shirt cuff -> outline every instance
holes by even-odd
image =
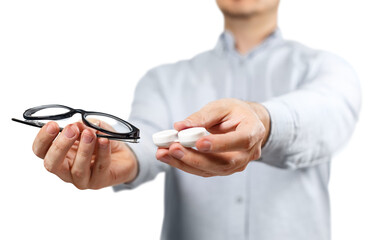
[[[262,149],[262,155],[259,161],[263,162],[276,167],[285,168],[290,168],[290,167],[286,159],[282,153],[289,147],[292,142],[294,138],[296,130],[293,114],[291,110],[286,104],[281,101],[277,100],[271,100],[261,104],[268,110],[270,117],[270,133],[268,139],[266,143]]]

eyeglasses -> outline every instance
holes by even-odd
[[[62,105],[57,105],[53,104],[51,105],[44,105],[28,109],[24,112],[23,116],[25,120],[21,120],[14,118],[11,119],[17,122],[36,127],[42,128],[47,122],[43,120],[61,120],[70,118],[77,113],[81,114],[83,123],[89,127],[101,132],[96,137],[106,138],[112,140],[135,143],[139,142],[140,130],[128,122],[118,117],[108,114],[100,112],[84,111],[86,110],[72,108]],[[98,121],[106,123],[98,125]],[[60,133],[63,128],[60,126]]]

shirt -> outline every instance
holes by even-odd
[[[115,190],[134,188],[145,182],[152,180],[159,172],[165,172],[165,212],[161,238],[167,240],[233,239],[240,240],[248,239],[263,240],[330,240],[330,212],[328,187],[331,157],[348,141],[358,117],[361,102],[359,81],[352,67],[339,57],[327,52],[312,49],[296,42],[283,39],[278,28],[274,33],[247,54],[243,56],[236,51],[234,38],[230,32],[226,31],[221,35],[215,49],[199,54],[191,59],[160,66],[149,71],[137,85],[129,121],[141,129],[141,143],[129,145],[137,157],[139,165],[139,174],[132,183],[115,186]],[[156,160],[155,155],[157,149],[152,142],[152,134],[159,131],[173,128],[173,123],[182,120],[208,103],[221,98],[235,98],[263,104],[270,113],[271,127],[269,138],[262,150],[262,155],[259,160],[250,162],[244,171],[230,175],[205,178],[189,174]]]

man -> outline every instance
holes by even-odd
[[[46,169],[80,189],[114,186],[116,190],[136,187],[152,179],[160,172],[166,172],[165,193],[165,215],[161,239],[305,239],[330,239],[328,182],[331,158],[335,152],[347,142],[354,128],[360,108],[360,91],[357,77],[349,65],[339,58],[329,53],[314,50],[297,43],[284,40],[277,26],[278,0],[216,0],[224,15],[226,31],[221,35],[216,47],[189,60],[156,68],[147,73],[137,86],[130,121],[141,130],[142,143],[127,146],[115,141],[97,139],[93,131],[78,123],[67,126],[59,135],[57,123],[51,122],[43,127],[34,141],[33,148],[36,155],[44,159]],[[212,134],[202,138],[196,144],[196,149],[188,149],[175,142],[169,149],[156,149],[151,140],[151,134],[174,127],[178,130],[196,126],[206,127]]]

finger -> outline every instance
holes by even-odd
[[[169,155],[169,153],[168,149],[158,149],[157,153],[156,154],[157,159],[163,162],[181,170],[192,174],[204,177],[210,177],[218,175],[218,172],[212,171],[212,170],[217,168],[217,166],[213,167],[208,166],[207,164],[206,168],[212,168],[208,171],[206,170],[202,170],[195,167],[190,166],[180,159],[175,158]],[[242,165],[237,168],[236,167],[235,172],[240,171],[242,171],[247,167]],[[205,168],[204,164],[199,163],[201,164],[197,164],[202,168]],[[194,163],[193,164],[188,161],[184,159],[188,163],[193,165]],[[213,158],[209,160],[213,160],[215,158]],[[225,175],[221,173],[220,175]],[[226,173],[229,174],[229,172]]]
[[[111,125],[104,121],[98,120],[100,119],[90,118],[85,119],[91,124],[97,127],[107,130],[114,132],[116,132],[116,130]],[[93,129],[95,128],[90,128]]]
[[[202,153],[193,149],[184,148],[181,144],[175,143],[169,149],[169,155],[176,159],[193,168],[198,169],[205,172],[213,173],[216,175],[226,175],[230,173],[230,171],[236,168],[240,165],[242,165],[240,155],[238,152],[222,153]]]
[[[66,174],[66,172],[62,173],[63,172],[58,172],[65,158],[67,153],[79,136],[79,128],[75,125],[67,125],[64,129],[60,135],[56,139],[52,144],[46,154],[44,161],[44,165],[47,170],[57,175],[65,180],[69,177],[67,176],[60,176],[59,173]]]
[[[91,171],[90,167],[93,154],[95,148],[96,140],[96,136],[91,130],[86,129],[82,132],[76,156],[74,160],[73,165],[71,169],[71,173],[74,185],[80,189],[86,189],[91,175]]]
[[[196,142],[196,146],[199,151],[204,152],[222,152],[239,151],[250,150],[261,138],[263,131],[256,129],[247,129],[251,128],[252,124],[240,123],[238,128],[234,131],[229,132],[222,134],[212,134],[201,138]]]
[[[169,150],[165,148],[158,148],[157,152],[156,153],[156,157],[158,160],[162,160],[161,159],[168,156],[169,154]]]
[[[239,122],[238,121],[236,122],[231,119],[227,119],[226,117],[225,121],[223,118],[223,122],[220,123],[211,127],[206,129],[206,130],[212,134],[220,134],[232,131],[235,131],[237,126],[238,126]]]
[[[228,114],[231,108],[225,107],[225,101],[215,101],[208,104],[198,111],[194,113],[182,121],[174,123],[174,128],[178,131],[188,128],[193,127],[204,127],[207,129],[211,127],[221,123]]]
[[[215,176],[212,173],[195,168],[190,166],[186,164],[180,160],[173,157],[167,154],[165,155],[161,155],[156,159],[160,160],[160,161],[170,165],[170,166],[174,167],[191,174],[198,175],[196,176],[208,177]]]
[[[99,183],[101,182],[103,177],[105,177],[104,173],[109,169],[111,162],[111,147],[110,142],[108,139],[104,138],[98,138],[96,152],[96,156],[92,171],[91,177],[90,180],[90,188],[100,188],[101,184]]]
[[[201,176],[208,177],[212,175],[208,173],[201,170],[197,169],[185,164],[185,163],[178,159],[174,158],[173,157],[169,155],[169,149],[161,148],[159,148],[156,153],[156,158],[160,161],[170,165],[174,167],[189,173]]]
[[[34,141],[33,144],[32,148],[35,155],[43,159],[45,156],[53,141],[59,133],[59,127],[57,123],[55,122],[48,122],[39,132]]]

